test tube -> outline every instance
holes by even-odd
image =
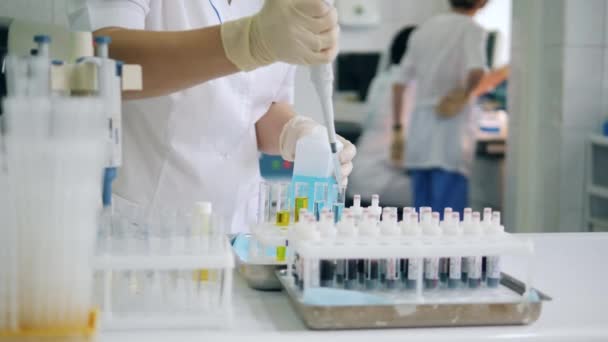
[[[483,261],[481,256],[467,256],[468,288],[477,288],[481,285],[482,271],[482,265]],[[476,236],[480,235],[482,230],[480,220],[480,215],[478,212],[474,212],[472,216],[471,234]]]
[[[381,215],[382,211],[382,209],[380,206],[380,199],[379,195],[375,194],[373,194],[371,200],[371,205],[368,209],[375,215],[375,220],[376,222],[380,222]]]
[[[309,188],[308,183],[297,182],[294,186],[295,199],[294,218],[294,222],[299,222],[300,218],[300,209],[304,208],[308,209],[309,195]]]
[[[449,271],[448,287],[453,289],[458,288],[461,282],[462,274],[462,257],[450,257],[449,260],[449,266],[448,273]],[[452,212],[451,225],[450,235],[457,236],[462,233],[459,227],[460,216],[458,212]]]
[[[277,204],[276,221],[276,225],[283,228],[289,226],[290,222],[290,212],[289,189],[289,183],[281,183],[277,184],[275,193]]]
[[[334,260],[320,260],[320,287],[334,287],[334,279],[336,268],[336,264]],[[329,212],[325,207],[321,218],[321,226],[326,228],[322,229],[321,232],[328,239],[330,239],[331,233],[328,231],[334,229],[333,224],[334,220],[333,213]]]
[[[496,255],[487,256],[487,286],[491,288],[495,288],[499,286],[501,277],[500,257]],[[488,233],[496,232],[502,230],[501,221],[501,216],[500,212],[492,212],[492,228]]]
[[[320,182],[315,183],[314,196],[314,204],[313,209],[315,217],[317,221],[321,221],[321,214],[326,205],[328,197],[328,183]]]
[[[271,213],[271,184],[267,182],[261,182],[259,188],[258,219],[258,224],[267,223],[265,222],[270,222],[271,218],[270,211]]]
[[[420,270],[421,264],[421,260],[417,258],[408,258],[407,261],[406,275],[403,276],[404,281],[405,279],[406,288],[411,289],[416,289],[418,281],[418,275]],[[418,214],[415,212],[411,212],[409,220],[408,225],[405,229],[404,234],[411,238],[415,238],[420,236],[422,232],[421,231]]]
[[[429,257],[424,259],[424,270],[425,284],[427,289],[436,289],[439,284],[439,262],[440,258],[434,257]],[[436,237],[440,235],[441,231],[439,225],[439,213],[433,212],[431,218],[431,225],[429,225],[424,227],[424,234],[431,237]]]
[[[341,222],[343,212],[345,207],[345,187],[339,186],[341,185],[334,184],[332,188],[333,192],[336,196],[332,209],[334,216],[335,223]]]

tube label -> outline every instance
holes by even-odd
[[[398,259],[387,259],[386,262],[386,279],[389,280],[398,280],[400,277],[399,273],[400,265],[400,260]]]
[[[468,262],[468,274],[469,278],[475,279],[479,279],[481,278],[482,268],[482,257],[480,256],[476,256],[472,257],[468,257],[469,261]]]
[[[408,262],[408,280],[417,280],[420,267],[420,260],[418,259],[409,259]]]

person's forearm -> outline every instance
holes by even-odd
[[[485,75],[479,84],[474,91],[474,96],[479,96],[491,91],[497,87],[497,86],[508,78],[510,71],[510,66],[504,66],[502,67],[491,71],[485,74]]]
[[[474,96],[480,84],[483,79],[485,74],[484,70],[480,69],[474,69],[469,72],[467,79],[466,88],[465,90],[468,97]]]
[[[220,25],[196,30],[167,32],[135,30],[119,28],[106,28],[95,31],[94,36],[104,35],[111,37],[110,54],[111,58],[131,64],[138,64],[142,66],[143,76],[143,91],[133,92],[124,92],[123,99],[134,99],[166,95],[181,90],[197,85],[210,80],[238,72],[238,68],[226,57],[221,38]]]
[[[404,103],[404,94],[406,90],[406,86],[401,84],[394,84],[393,87],[393,125],[396,126],[403,124],[402,116]]]
[[[280,136],[284,127],[296,114],[293,109],[292,106],[286,103],[281,103],[273,103],[266,114],[256,123],[256,131],[258,147],[258,150],[269,155],[280,155]]]

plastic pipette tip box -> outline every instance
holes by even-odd
[[[66,328],[46,329],[28,329],[24,328],[16,331],[0,331],[0,341],[5,342],[27,342],[31,341],[56,342],[63,342],[67,341],[74,342],[85,342],[94,341],[98,330],[99,314],[98,310],[91,310],[89,317],[87,326],[83,327]]]

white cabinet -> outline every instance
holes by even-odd
[[[586,213],[588,227],[592,231],[608,231],[608,137],[594,135],[589,139],[587,180]]]

